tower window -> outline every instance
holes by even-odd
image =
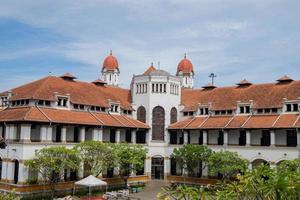
[[[57,106],[62,107],[67,107],[68,98],[67,100],[67,98],[59,97],[58,96]]]
[[[298,112],[299,111],[299,107],[298,103],[287,103],[286,106],[286,112]]]

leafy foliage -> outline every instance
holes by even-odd
[[[26,165],[29,169],[38,171],[43,177],[44,181],[50,183],[52,191],[53,194],[54,190],[53,184],[61,180],[64,174],[60,172],[64,171],[64,169],[77,170],[79,166],[80,162],[80,161],[77,155],[78,154],[76,150],[72,149],[68,149],[65,147],[51,147],[47,148],[44,148],[36,152],[35,158],[25,161],[25,167]]]
[[[234,199],[249,200],[254,200],[258,199],[265,200],[287,200],[300,200],[300,163],[298,159],[291,161],[285,161],[279,165],[277,169],[271,169],[266,165],[262,165],[252,170],[247,172],[244,176],[238,176],[237,181],[227,184],[227,186],[221,190],[217,191],[217,199],[228,200]]]
[[[14,191],[11,191],[11,192],[4,194],[5,193],[0,193],[0,199],[3,200],[20,200],[20,198],[15,195]]]
[[[81,161],[86,164],[85,169],[86,175],[92,175],[96,177],[98,177],[103,171],[109,167],[114,167],[116,164],[117,155],[116,154],[113,147],[109,144],[103,143],[99,141],[86,141],[76,145],[75,148],[79,154],[78,154]]]
[[[225,151],[221,151],[219,152],[215,152],[210,156],[208,160],[209,164],[209,172],[211,175],[215,175],[219,173],[222,174],[222,180],[225,181],[229,179],[239,173],[244,173],[246,170],[248,165],[248,161],[240,157],[236,152]]]
[[[205,169],[203,168],[207,167],[208,159],[211,155],[212,154],[212,150],[205,146],[201,145],[187,144],[180,148],[178,148],[174,149],[173,154],[172,152],[171,158],[174,158],[181,169],[183,169],[187,170],[189,175],[193,175],[194,173],[194,169],[199,166],[203,166],[200,168]]]
[[[179,186],[169,186],[163,187],[161,192],[157,195],[157,198],[160,200],[210,200],[213,198],[212,197],[211,193],[207,187],[199,186],[200,187],[192,186],[181,185]]]
[[[114,146],[117,157],[117,161],[119,169],[119,172],[120,176],[124,179],[126,186],[127,184],[127,180],[131,173],[143,168],[144,164],[144,161],[146,157],[147,149],[140,145],[131,145],[125,144],[119,143],[121,144],[115,144]]]

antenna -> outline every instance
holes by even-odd
[[[212,72],[209,76],[209,78],[213,79],[211,81],[212,85],[214,85],[214,78],[218,77],[213,73]]]
[[[112,50],[110,50],[110,55],[112,55]]]
[[[160,71],[160,61],[158,61],[158,68]]]

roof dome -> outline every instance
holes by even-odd
[[[184,73],[189,73],[193,72],[194,73],[193,69],[193,65],[190,60],[186,58],[186,54],[185,54],[183,59],[179,62],[177,69],[177,73],[181,72]]]
[[[106,57],[103,63],[103,66],[102,71],[103,69],[110,70],[116,70],[116,69],[118,70],[119,68],[117,59],[112,55],[112,51],[111,51],[109,56]]]
[[[154,76],[170,76],[170,73],[167,72],[163,70],[158,69],[160,70],[156,70],[149,73],[149,75]]]

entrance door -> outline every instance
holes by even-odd
[[[164,158],[160,156],[156,156],[158,157],[152,157],[152,162],[151,173],[151,177],[152,179],[156,179],[163,180],[164,178]]]

